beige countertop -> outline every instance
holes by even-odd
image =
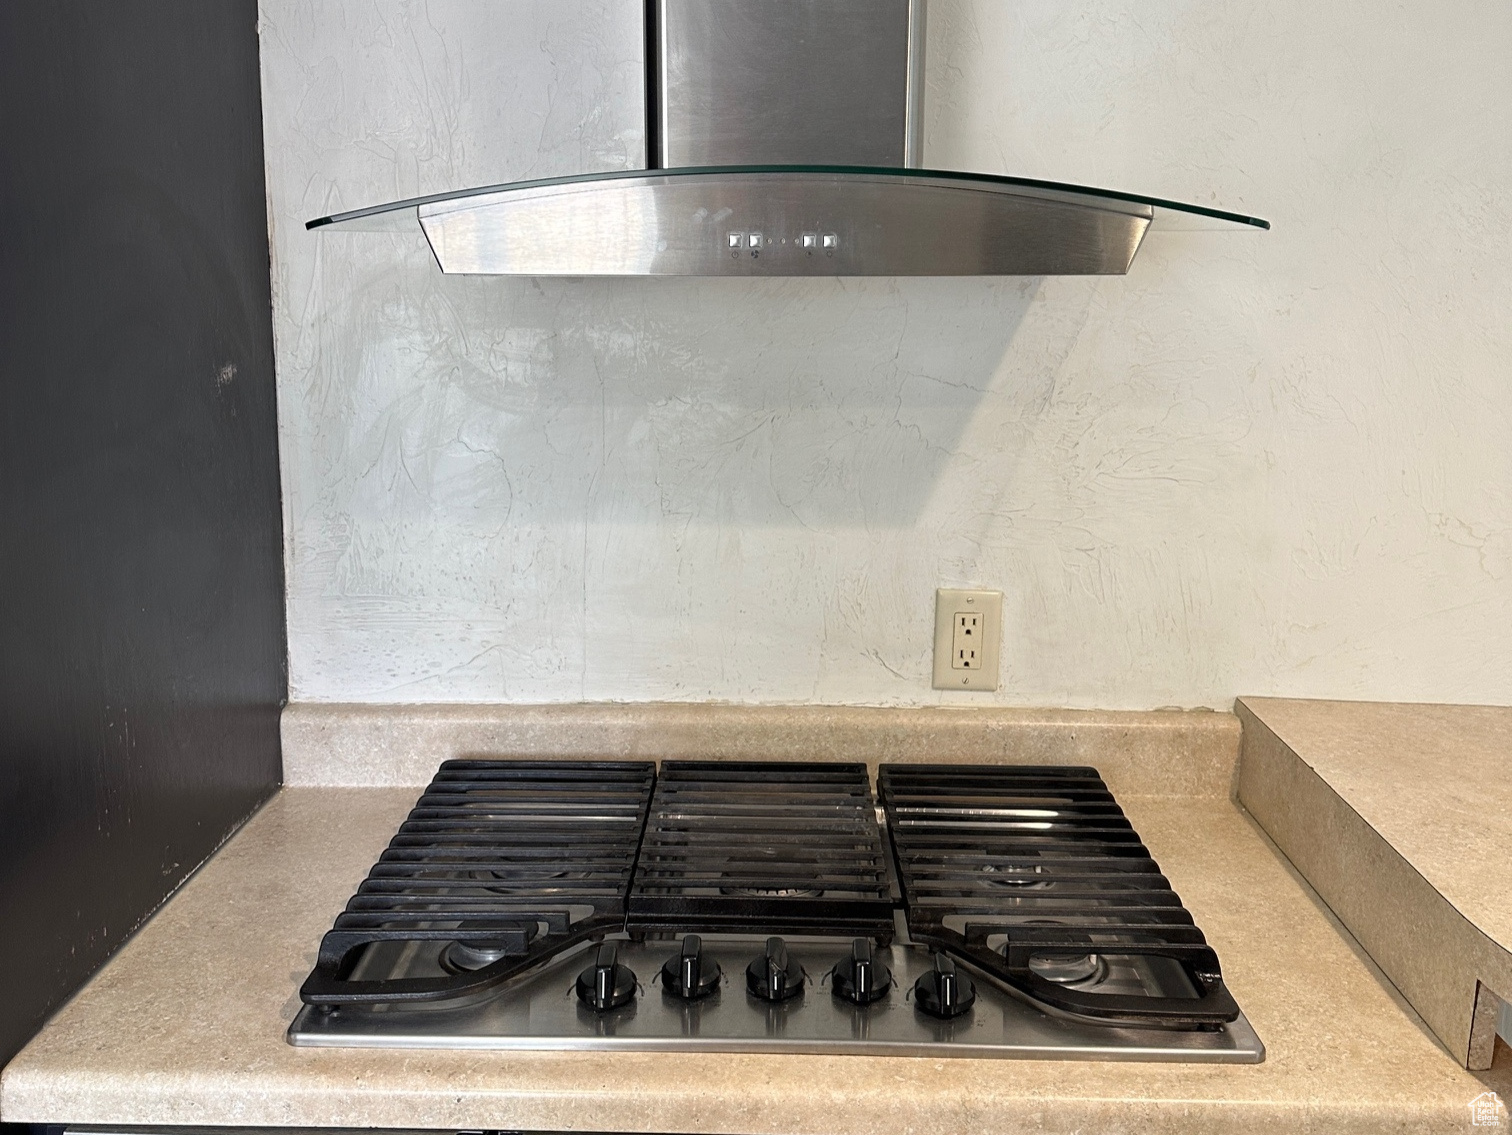
[[[1475,927],[1503,947],[1512,951],[1512,707],[1431,705],[1247,698],[1243,702]]]
[[[426,784],[442,760],[472,756],[535,758],[810,760],[864,761],[873,769],[883,761],[1014,762],[1095,765],[1114,794],[1228,797],[1233,791],[1241,731],[1236,715],[1206,711],[1109,711],[967,706],[900,707],[652,703],[479,704],[419,704],[292,703],[280,720],[285,783],[291,786],[376,787]]]
[[[1260,1066],[1230,1066],[706,1054],[498,1053],[291,1048],[283,1038],[319,939],[413,802],[415,788],[293,788],[282,791],[51,1021],[0,1077],[0,1119],[45,1123],[339,1126],[862,1135],[866,1133],[1131,1132],[1459,1132],[1469,1127],[1469,1103],[1488,1089],[1512,1100],[1512,1068],[1472,1074],[1457,1065],[1247,816],[1224,798],[1125,796],[1125,809],[1221,956],[1227,982],[1269,1050]]]
[[[1245,726],[1240,799],[1457,1057],[1474,1067],[1490,1063],[1499,1002],[1512,997],[1512,708],[1244,698],[1237,708]]]

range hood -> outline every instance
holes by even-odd
[[[421,230],[445,273],[551,276],[841,276],[1090,275],[1126,273],[1152,221],[1270,228],[1258,218],[1133,194],[1037,180],[920,168],[925,0],[645,0],[647,169],[508,183],[395,202],[311,220],[308,229]]]

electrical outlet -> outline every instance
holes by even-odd
[[[982,617],[979,611],[957,611],[954,616],[952,646],[950,665],[953,670],[978,670],[983,667],[979,647],[983,637],[981,631]]]
[[[999,683],[999,660],[1001,636],[1001,591],[938,589],[936,603],[933,685],[936,689],[996,690]]]

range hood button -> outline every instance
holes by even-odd
[[[822,247],[827,250],[834,250],[838,245],[838,239],[836,234],[832,233],[825,233],[822,237]]]
[[[747,241],[748,247],[752,249],[760,249],[763,245],[763,235],[759,232],[752,232],[748,234]]]
[[[801,235],[801,247],[805,249],[812,249],[816,247],[817,243],[817,234],[810,232],[806,232]]]
[[[731,232],[728,236],[728,244],[731,249],[739,249],[742,245],[744,241],[744,233],[740,232]]]

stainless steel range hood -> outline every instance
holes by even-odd
[[[1132,194],[1042,181],[920,168],[925,0],[645,0],[648,169],[487,186],[387,204],[311,220],[306,227],[392,231],[420,226],[443,272],[553,276],[631,275],[780,276],[1125,274],[1155,218],[1267,229],[1258,218]]]

